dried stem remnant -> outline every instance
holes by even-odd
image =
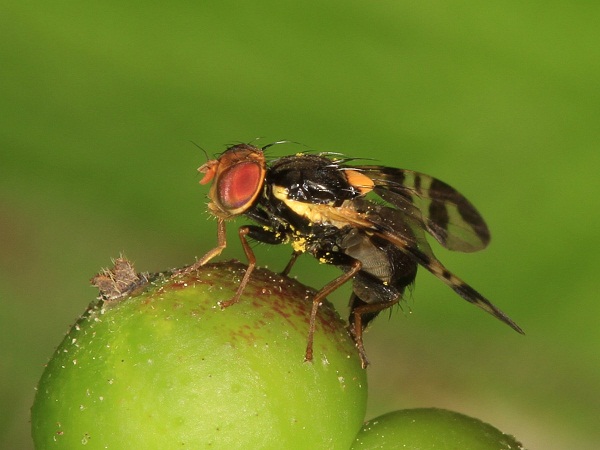
[[[91,284],[99,289],[100,299],[108,301],[114,301],[127,296],[140,287],[148,282],[149,277],[147,273],[136,273],[134,266],[127,258],[121,256],[113,261],[113,267],[110,269],[104,269],[90,280]]]

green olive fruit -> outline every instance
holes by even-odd
[[[448,410],[432,408],[410,409],[392,412],[366,422],[357,437],[352,450],[396,449],[417,450],[441,449],[446,450],[495,450],[522,449],[521,445],[513,436],[507,435],[490,425],[474,418]]]
[[[128,274],[122,264],[96,278],[95,282],[104,297],[89,308],[68,333],[49,362],[40,381],[32,411],[32,432],[36,449],[63,448],[109,449],[294,448],[349,448],[364,419],[367,391],[366,373],[361,367],[357,351],[342,322],[329,303],[324,302],[319,309],[316,326],[313,362],[304,361],[313,291],[293,280],[262,269],[255,270],[239,301],[224,309],[217,303],[231,299],[247,267],[237,262],[205,265],[197,270],[174,275],[167,273],[153,277]]]

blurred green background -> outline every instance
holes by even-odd
[[[394,409],[424,406],[445,407],[480,418],[521,439],[530,449],[595,448],[600,439],[599,214],[600,73],[599,2],[486,2],[466,1],[192,2],[4,2],[0,16],[0,448],[30,449],[28,416],[36,384],[46,362],[70,325],[96,295],[87,280],[122,251],[144,272],[189,264],[216,243],[215,224],[205,211],[207,187],[198,186],[197,168],[206,158],[190,141],[215,154],[231,143],[262,137],[261,144],[288,138],[318,150],[375,158],[383,164],[422,171],[448,181],[476,204],[489,223],[494,238],[489,250],[468,256],[433,247],[446,265],[491,299],[527,331],[524,337],[463,301],[423,270],[405,308],[380,316],[365,338],[371,363],[369,418]],[[338,272],[305,256],[292,273],[311,286],[322,286]],[[289,247],[257,247],[259,262],[279,271],[287,261]],[[332,297],[344,317],[349,290],[347,286]],[[233,234],[223,258],[244,258]],[[269,149],[272,156],[294,153],[299,147],[283,145]]]

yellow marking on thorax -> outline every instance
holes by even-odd
[[[339,207],[328,204],[316,204],[293,200],[289,199],[287,195],[287,189],[280,186],[273,186],[273,195],[280,200],[295,213],[300,216],[305,217],[311,224],[326,224],[341,228],[348,225],[355,226],[360,226],[366,228],[372,228],[371,222],[367,219],[366,214],[358,212],[353,208],[351,201],[346,201],[343,205]]]

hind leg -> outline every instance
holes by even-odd
[[[348,330],[352,337],[358,350],[361,361],[362,368],[366,368],[369,363],[364,346],[363,339],[363,332],[367,325],[372,320],[383,310],[391,307],[399,302],[401,298],[400,295],[386,302],[370,303],[366,303],[353,293],[351,300],[351,307]]]

